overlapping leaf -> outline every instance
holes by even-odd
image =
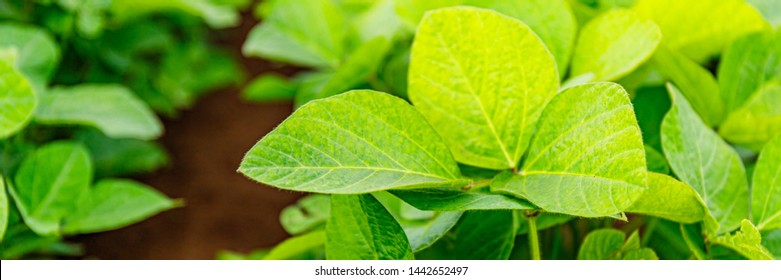
[[[427,248],[441,238],[456,225],[462,215],[462,212],[444,212],[424,211],[417,209],[398,198],[385,192],[379,192],[373,194],[385,207],[389,212],[402,227],[409,241],[412,252],[417,252]]]
[[[60,50],[54,38],[47,32],[37,27],[29,25],[14,23],[2,23],[0,26],[0,42],[0,49],[13,49],[16,53],[16,62],[14,66],[27,78],[29,83],[36,91],[40,93],[53,73],[60,58]]]
[[[392,193],[411,205],[421,210],[442,211],[492,210],[523,210],[536,209],[536,207],[526,201],[505,195],[473,191],[462,191],[450,189],[419,189],[417,190],[393,190]]]
[[[747,258],[755,260],[773,260],[773,255],[768,250],[761,245],[761,237],[760,233],[749,220],[743,220],[740,227],[740,231],[715,238],[712,242],[714,244],[725,246],[739,253]]]
[[[752,34],[739,38],[732,43],[723,55],[718,70],[718,78],[722,97],[725,103],[727,113],[733,112],[749,101],[768,81],[775,80],[781,82],[781,30],[775,30]]]
[[[781,228],[781,136],[777,136],[771,141],[766,144],[760,155],[755,169],[753,174],[752,197],[751,207],[752,211],[752,218],[758,229],[763,230],[769,230]]]
[[[732,112],[719,127],[719,135],[728,141],[757,151],[761,149],[763,145],[775,136],[781,134],[781,75],[779,81],[768,82],[763,86],[741,107]]]
[[[682,223],[692,223],[700,221],[707,215],[707,210],[698,195],[693,188],[666,175],[650,172],[648,174],[648,189],[639,200],[626,211],[630,212],[644,214],[663,218]]]
[[[23,128],[32,117],[37,101],[36,97],[26,79],[9,65],[0,60],[0,139],[6,138],[14,134]]]

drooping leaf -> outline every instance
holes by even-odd
[[[412,259],[413,256],[410,245],[403,230],[390,213],[370,194],[360,195],[331,195],[331,214],[326,227],[327,238],[326,245],[326,257],[330,260],[379,260]]]
[[[613,229],[600,229],[591,232],[587,235],[582,244],[578,253],[578,260],[607,260],[619,258],[621,249],[624,243],[625,235],[623,232]]]
[[[257,56],[303,66],[307,66],[319,68],[334,68],[338,66],[344,53],[344,42],[346,34],[346,25],[340,11],[331,0],[286,0],[282,1],[276,1],[271,12],[265,20],[251,30],[243,46],[242,53],[247,56]]]
[[[730,113],[719,128],[719,133],[725,140],[751,149],[757,151],[775,136],[781,134],[781,75],[777,81],[769,82],[765,84],[741,107]]]
[[[6,229],[9,223],[9,202],[6,191],[5,180],[2,174],[0,174],[0,242],[2,242],[5,235]]]
[[[74,139],[83,143],[89,151],[95,168],[95,176],[99,178],[126,175],[133,175],[146,173],[154,171],[168,164],[170,159],[164,148],[160,145],[153,142],[134,139],[117,139],[111,138],[94,129],[85,129],[75,134]]]
[[[265,260],[307,260],[318,259],[324,250],[326,242],[326,232],[322,230],[318,230],[299,236],[292,237],[284,241],[275,247],[262,258]]]
[[[35,115],[35,120],[43,124],[62,125],[74,124],[91,126],[99,129],[109,137],[118,138],[134,138],[144,140],[154,139],[160,136],[163,130],[161,122],[149,108],[128,89],[119,85],[80,84],[76,86],[64,88],[54,88],[42,97]]]
[[[78,201],[88,190],[92,177],[92,165],[87,151],[82,145],[71,142],[61,141],[50,143],[40,148],[30,155],[23,161],[14,178],[15,185],[10,191],[25,222],[33,231],[40,235],[59,235],[62,220],[78,208]]]
[[[586,24],[580,32],[579,38],[575,46],[572,62],[572,77],[588,73],[594,73],[594,81],[614,81],[629,73],[645,61],[650,58],[662,38],[659,28],[653,21],[639,18],[635,13],[629,10],[615,9],[598,16]]]
[[[628,212],[644,214],[663,218],[682,223],[692,223],[701,221],[707,213],[707,210],[700,199],[698,194],[693,188],[666,175],[650,172],[648,174],[648,189],[636,203],[629,207]]]
[[[694,188],[703,200],[709,210],[720,226],[720,232],[728,232],[736,228],[744,217],[748,217],[748,188],[744,168],[737,153],[701,120],[681,93],[674,86],[667,84],[673,106],[662,122],[662,144],[664,152],[674,173],[685,183]]]
[[[756,223],[759,230],[769,230],[781,228],[781,136],[777,136],[766,145],[760,154],[756,167],[753,174],[752,197],[751,207],[752,211],[752,220]]]
[[[737,39],[729,46],[723,55],[718,70],[718,78],[722,97],[726,106],[726,113],[730,113],[740,108],[752,98],[762,88],[764,84],[771,80],[781,81],[781,30],[776,30],[751,34]]]
[[[9,65],[0,60],[0,139],[4,139],[14,134],[23,128],[32,117],[37,101],[36,96],[25,78]]]
[[[669,174],[670,170],[669,165],[666,159],[662,153],[651,147],[647,145],[644,145],[646,158],[646,163],[649,171],[662,174]]]
[[[547,105],[538,124],[538,128],[521,170],[515,176],[507,173],[498,176],[491,185],[491,190],[518,196],[528,200],[545,211],[585,217],[595,217],[610,216],[624,211],[636,201],[646,189],[646,172],[645,153],[639,128],[627,94],[620,86],[612,83],[597,83],[573,87],[561,92]]]
[[[417,190],[393,190],[392,193],[411,205],[421,210],[440,211],[456,211],[479,210],[523,210],[536,209],[536,207],[525,201],[508,196],[483,192],[471,191],[463,191],[448,189],[419,189]]]
[[[519,0],[515,1],[495,0],[467,0],[462,4],[473,6],[492,9],[504,14],[518,19],[528,25],[540,38],[545,44],[555,58],[556,64],[558,69],[559,77],[564,77],[571,57],[577,33],[577,24],[574,15],[565,0]]]
[[[14,66],[27,78],[30,85],[34,88],[36,92],[41,92],[52,75],[60,59],[60,50],[56,42],[52,36],[44,30],[39,27],[17,23],[11,23],[5,22],[0,25],[0,42],[0,49],[12,48],[16,50],[16,62]]]
[[[709,127],[713,127],[721,122],[725,114],[724,103],[719,92],[719,85],[714,77],[709,71],[685,56],[675,51],[670,50],[665,46],[661,46],[653,57],[652,62],[661,73],[666,76],[679,88],[681,93],[689,100],[692,107]]]
[[[287,232],[292,235],[296,235],[311,231],[318,228],[323,227],[330,216],[330,198],[328,195],[312,194],[301,199],[295,204],[289,206],[282,210],[280,217],[280,223]]]
[[[465,186],[469,181],[460,177],[459,170],[449,151],[440,138],[417,111],[403,100],[383,93],[365,90],[350,92],[311,102],[301,108],[254,146],[243,160],[239,170],[249,177],[262,183],[284,189],[322,193],[364,193],[390,189],[451,186]]]
[[[443,212],[425,211],[417,209],[398,198],[386,192],[378,192],[371,194],[379,200],[402,227],[409,241],[413,253],[420,251],[429,247],[442,237],[456,225],[462,215],[462,212]]]
[[[443,137],[459,162],[484,168],[505,169],[516,167],[520,158],[529,145],[529,141],[543,106],[555,94],[558,84],[555,62],[543,43],[528,26],[519,21],[491,11],[474,8],[459,7],[442,9],[428,13],[421,23],[412,46],[412,55],[409,72],[409,97],[416,107]]]
[[[743,1],[739,0],[708,0],[690,1],[668,0],[638,0],[632,9],[642,17],[651,19],[657,23],[663,33],[663,42],[672,49],[678,51],[699,63],[703,62],[712,56],[719,54],[726,46],[736,38],[742,35],[769,27],[760,14],[752,7]]]
[[[500,210],[492,211],[469,211],[464,214],[459,222],[452,231],[427,250],[419,252],[416,257],[422,259],[474,260],[504,260],[508,259],[514,245],[515,231],[518,225],[518,221],[512,211]]]
[[[274,74],[264,74],[250,82],[242,91],[242,97],[247,100],[257,102],[269,102],[288,101],[292,100],[296,91],[295,85],[281,77]]]
[[[713,244],[721,245],[736,251],[745,257],[754,260],[773,260],[773,255],[768,250],[761,245],[761,237],[760,233],[749,220],[743,220],[741,223],[740,231],[730,234],[724,236],[720,236],[712,240]]]
[[[78,205],[75,211],[65,217],[62,227],[62,232],[68,234],[75,234],[90,233],[117,229],[142,220],[161,212],[180,206],[181,202],[171,200],[152,188],[130,180],[118,179],[106,179],[100,181],[92,188],[87,191],[82,199],[78,201]]]

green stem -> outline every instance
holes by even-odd
[[[487,179],[485,180],[477,181],[470,184],[464,187],[463,189],[466,190],[476,189],[484,187],[489,186],[493,179]]]
[[[526,214],[529,225],[529,242],[531,255],[533,260],[541,260],[541,258],[537,228],[536,221],[537,211],[527,212]]]

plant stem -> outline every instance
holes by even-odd
[[[526,216],[529,224],[529,242],[531,255],[533,260],[541,260],[541,259],[538,234],[537,230],[536,219],[537,214],[536,210],[531,212],[526,212]]]
[[[475,182],[474,182],[464,187],[463,189],[466,190],[476,189],[484,187],[489,186],[493,179],[485,179],[487,180],[483,180]]]

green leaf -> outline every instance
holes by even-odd
[[[746,0],[746,2],[750,4],[756,8],[764,17],[769,23],[775,27],[781,26],[781,6],[774,0]]]
[[[152,111],[128,89],[119,85],[83,84],[66,88],[55,88],[42,97],[35,115],[36,121],[45,124],[60,125],[67,124],[88,125],[99,129],[108,136],[115,138],[133,138],[147,140],[159,137],[162,133],[162,124]]]
[[[760,154],[756,167],[753,174],[752,197],[751,207],[753,221],[756,223],[759,230],[769,230],[781,228],[781,136],[777,136],[766,145]]]
[[[147,173],[154,171],[170,163],[170,158],[163,147],[157,143],[133,139],[117,139],[111,138],[94,129],[86,129],[76,133],[74,138],[84,144],[89,151],[95,168],[95,174],[98,178],[126,175],[133,175]]]
[[[335,95],[354,88],[367,81],[377,70],[390,46],[389,41],[383,37],[379,37],[364,43],[354,51],[351,55],[339,68],[323,87],[312,99],[323,98]]]
[[[769,231],[762,231],[762,238],[761,243],[764,247],[768,249],[768,251],[772,253],[776,259],[781,259],[781,229],[777,229]]]
[[[429,247],[442,237],[456,225],[462,215],[462,212],[444,212],[424,211],[417,209],[396,197],[385,192],[377,192],[372,195],[379,200],[402,227],[409,241],[413,253],[420,251]]]
[[[1,173],[0,175],[0,242],[2,242],[5,236],[5,233],[9,223],[9,203],[6,191],[5,180]]]
[[[684,97],[674,86],[667,84],[673,106],[665,117],[662,124],[662,145],[666,156],[674,173],[684,182],[693,187],[701,197],[720,226],[720,233],[728,232],[736,228],[744,217],[748,217],[748,188],[744,168],[737,153],[700,119]]]
[[[292,237],[284,241],[275,247],[262,258],[265,260],[304,260],[319,259],[318,257],[325,248],[326,240],[326,232],[322,230],[318,230],[299,236]]]
[[[648,172],[648,189],[638,201],[626,210],[629,212],[636,213],[659,217],[682,223],[692,223],[701,221],[706,214],[707,216],[707,210],[698,195],[693,188],[669,176],[656,173]]]
[[[705,242],[700,229],[696,224],[692,224],[688,225],[681,224],[680,226],[681,234],[686,244],[693,255],[697,260],[704,260],[708,259],[706,252]]]
[[[250,82],[242,91],[242,97],[246,100],[257,102],[268,102],[289,101],[293,100],[294,95],[296,91],[296,86],[284,78],[274,74],[264,74]]]
[[[239,171],[253,179],[265,184],[284,189],[322,193],[364,193],[390,189],[453,186],[465,186],[469,180],[461,179],[457,165],[441,139],[425,121],[422,116],[403,100],[383,93],[365,90],[350,92],[311,102],[296,111],[273,131],[268,134],[252,148],[242,162]]]
[[[767,24],[756,10],[742,0],[708,0],[690,1],[668,0],[638,0],[632,9],[642,17],[652,19],[661,29],[663,36],[663,43],[699,63],[706,61],[710,57],[718,54],[736,38],[742,35],[767,28]]]
[[[0,39],[0,49],[10,48],[15,49],[17,54],[15,68],[19,70],[27,79],[36,92],[42,92],[46,85],[49,79],[54,73],[60,58],[60,50],[55,40],[49,33],[42,29],[35,26],[16,23],[7,23],[0,24],[0,34],[4,34]]]
[[[158,213],[180,206],[181,202],[169,199],[162,194],[150,187],[130,180],[116,179],[107,179],[97,182],[84,196],[78,203],[76,211],[66,216],[62,226],[62,232],[68,234],[77,234],[98,232],[116,229],[141,221]]]
[[[599,229],[589,233],[584,240],[578,253],[578,260],[607,260],[620,258],[620,252],[624,243],[625,235],[623,232],[613,229]]]
[[[72,142],[60,141],[50,143],[40,148],[26,158],[22,163],[15,176],[15,185],[10,191],[25,222],[34,232],[40,235],[59,235],[62,220],[71,213],[79,206],[77,202],[88,191],[92,176],[92,165],[87,151],[82,145]]]
[[[565,223],[574,218],[571,216],[555,214],[541,212],[535,217],[536,221],[537,230],[539,231],[558,225]],[[528,224],[529,226],[528,220],[522,212],[524,211],[516,211],[515,213],[519,220],[519,226],[517,232],[518,235],[527,234],[529,231]]]
[[[719,92],[719,86],[716,80],[709,71],[680,53],[670,50],[665,46],[661,46],[653,57],[652,61],[654,65],[662,74],[668,77],[676,85],[687,100],[689,100],[692,107],[709,127],[713,127],[720,123],[724,117],[725,113],[725,106]]]
[[[394,0],[380,0],[375,2],[372,6],[353,20],[351,25],[361,42],[365,42],[375,38],[382,37],[390,41],[400,32],[403,25],[401,18],[396,14]]]
[[[759,150],[776,135],[779,135],[781,131],[781,75],[778,80],[764,84],[745,104],[728,115],[726,119],[719,128],[719,134],[727,141],[755,150]]]
[[[666,89],[663,87],[642,88],[636,92],[635,98],[632,100],[637,120],[642,132],[643,142],[649,145],[658,151],[662,151],[661,140],[661,124],[665,114],[669,111],[670,105],[670,99]]]
[[[639,128],[627,94],[619,85],[611,83],[596,83],[573,87],[561,92],[548,104],[543,113],[523,167],[516,175],[500,174],[491,185],[491,190],[514,195],[528,200],[546,211],[586,217],[598,217],[615,215],[627,209],[642,195],[646,187],[646,172],[645,153]]]
[[[735,40],[727,49],[723,55],[718,70],[718,78],[722,97],[726,105],[727,113],[737,110],[749,101],[767,82],[772,80],[781,81],[781,30],[771,31],[751,34]]]
[[[663,154],[655,149],[647,145],[644,145],[646,158],[646,163],[649,171],[658,173],[663,174],[669,174],[670,170],[669,165],[666,159]]]
[[[24,77],[17,72],[9,65],[4,62],[0,61],[0,139],[4,139],[14,134],[25,127],[32,116],[37,102],[35,94]]]
[[[536,207],[525,201],[505,195],[474,191],[462,191],[450,189],[419,189],[417,190],[394,190],[390,192],[416,208],[423,210],[440,211],[492,210],[523,210],[536,209]]]
[[[240,22],[240,16],[237,10],[224,0],[189,0],[185,1],[181,0],[168,1],[148,0],[111,0],[111,12],[115,20],[125,22],[131,19],[146,15],[168,10],[174,10],[187,13],[201,18],[210,26],[214,28],[223,28],[235,26]]]
[[[554,57],[557,65],[559,77],[564,77],[571,57],[577,33],[577,24],[574,15],[565,0],[518,0],[514,1],[498,0],[466,0],[463,4],[484,8],[488,8],[509,16],[520,20],[529,26],[539,37],[545,44]]]
[[[425,1],[411,0],[394,0],[396,12],[402,21],[409,30],[415,30],[418,25],[424,17],[426,12],[441,8],[455,6],[461,4],[462,0],[429,0]]]
[[[409,72],[409,97],[416,107],[443,137],[459,162],[480,167],[494,169],[506,169],[516,167],[520,158],[527,148],[537,120],[544,106],[557,90],[558,80],[555,62],[543,43],[528,26],[519,21],[488,10],[473,8],[460,7],[436,10],[427,14],[419,28],[412,46],[412,54]]]
[[[515,230],[518,226],[518,220],[512,211],[500,210],[493,211],[467,211],[453,230],[430,248],[416,254],[416,258],[423,259],[473,260],[507,260],[514,246]]]
[[[299,0],[297,1],[276,1],[269,16],[260,24],[251,30],[243,46],[242,53],[247,56],[256,56],[298,65],[319,68],[336,68],[345,52],[344,43],[347,28],[340,10],[329,0]]]
[[[760,233],[749,220],[743,220],[741,223],[740,231],[713,239],[712,244],[721,245],[736,251],[745,257],[754,260],[772,260],[773,258],[772,254],[765,248],[761,244],[761,237]]]
[[[572,62],[572,77],[588,73],[595,73],[594,81],[614,81],[628,74],[650,58],[662,38],[659,27],[650,20],[641,19],[632,11],[620,9],[615,9],[598,16],[586,24],[580,32],[579,38],[575,46]]]
[[[411,248],[403,229],[377,199],[367,193],[362,195],[331,195],[331,214],[326,227],[327,236],[326,247],[326,257],[330,260],[386,260],[413,259]]]
[[[330,198],[328,195],[312,194],[301,199],[295,204],[289,206],[283,209],[280,215],[280,223],[287,232],[292,235],[296,235],[311,231],[324,226],[329,217],[331,212],[330,207]]]
[[[632,250],[624,253],[623,260],[659,260],[658,256],[656,254],[652,249],[648,248],[640,248],[642,249]]]

